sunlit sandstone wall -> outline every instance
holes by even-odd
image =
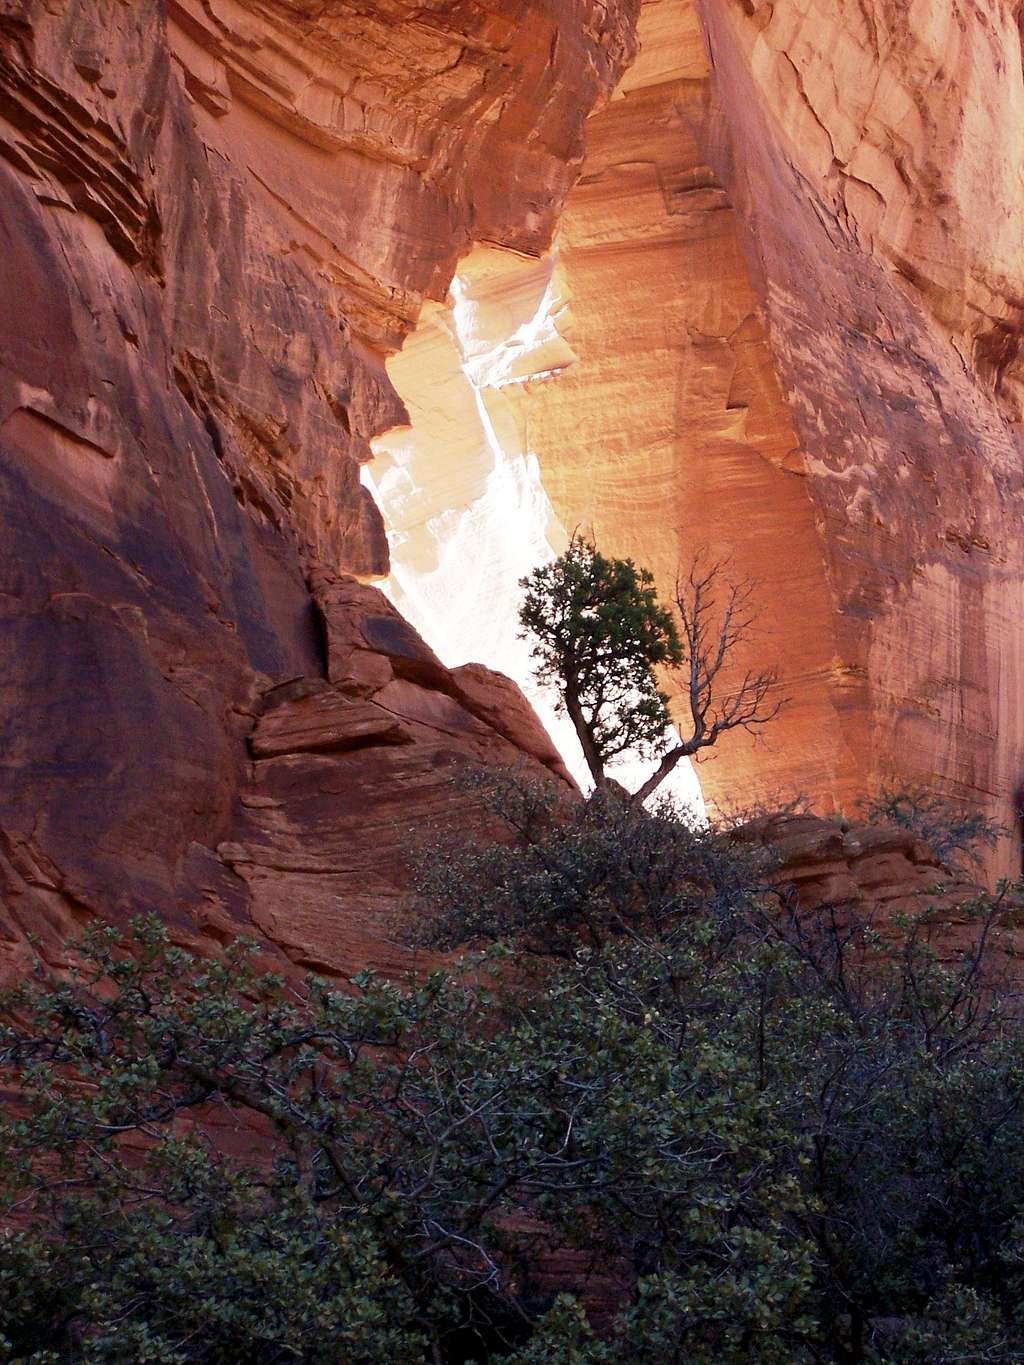
[[[578,359],[555,382],[520,392],[520,415],[540,456],[543,482],[563,521],[592,528],[600,545],[652,566],[665,593],[672,591],[676,568],[705,544],[715,556],[731,558],[731,573],[758,577],[762,620],[746,664],[783,662],[787,713],[758,745],[732,734],[699,773],[706,794],[732,806],[801,790],[828,797],[854,791],[860,776],[850,734],[854,719],[841,717],[833,677],[836,649],[824,560],[791,413],[780,390],[761,304],[743,254],[737,217],[709,160],[708,139],[724,137],[716,122],[707,63],[695,12],[682,0],[653,0],[641,10],[641,54],[609,106],[590,120],[587,161],[559,224],[559,280],[569,303],[559,327]]]
[[[1024,292],[1022,81],[1018,5],[995,0],[973,3],[735,5],[703,2],[720,106],[728,112],[733,163],[721,162],[731,193],[749,229],[751,260],[762,284],[774,355],[802,443],[829,577],[842,665],[864,678],[865,731],[858,758],[865,773],[914,775],[979,802],[1010,824],[1010,798],[1022,779],[1022,492],[1019,393],[1020,302]],[[1007,845],[1004,866],[1020,865]]]
[[[803,446],[826,559],[842,663],[864,676],[867,727],[860,761],[867,774],[909,774],[984,805],[1010,824],[1010,798],[1021,781],[1021,587],[1020,300],[1024,293],[1021,107],[1024,97],[1017,4],[732,5],[706,0],[705,13],[719,99],[729,115],[733,162],[721,167],[750,234],[751,259],[762,280],[773,350]],[[1005,865],[1020,862],[1008,845]]]
[[[566,306],[556,281],[555,254],[535,259],[480,246],[461,262],[445,305],[428,304],[414,333],[387,367],[409,413],[409,425],[384,434],[374,442],[375,458],[364,475],[388,527],[392,566],[386,590],[402,612],[431,641],[449,666],[479,660],[519,682],[585,790],[591,783],[577,738],[568,718],[557,710],[555,689],[540,689],[533,678],[529,642],[519,637],[520,579],[562,551],[568,542],[567,530],[555,515],[542,482],[537,452],[531,445],[518,390],[560,381],[577,358],[558,331]],[[684,762],[663,789],[699,809],[702,797],[691,766]],[[634,790],[654,765],[633,757],[612,765],[615,777]]]
[[[733,801],[798,790],[845,804],[882,781],[917,781],[979,804],[1008,823],[1021,771],[1021,453],[1018,433],[1022,280],[1021,57],[1014,5],[647,0],[641,13],[641,55],[612,102],[589,121],[587,162],[560,221],[559,287],[568,304],[559,328],[578,359],[555,383],[520,389],[521,415],[553,505],[564,524],[591,524],[602,544],[653,564],[664,588],[699,543],[760,580],[764,620],[756,657],[780,663],[789,704],[760,747],[737,741],[700,771],[705,794]],[[1012,867],[1017,855],[1009,842],[996,862]]]

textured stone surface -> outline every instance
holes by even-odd
[[[573,791],[571,780],[514,683],[481,667],[447,671],[378,590],[351,580],[336,580],[319,591],[328,642],[327,681],[295,680],[268,693],[251,741],[254,761],[241,794],[241,815],[217,853],[247,885],[255,926],[296,963],[332,974],[350,975],[368,964],[394,972],[412,966],[418,955],[400,943],[400,909],[406,905],[411,861],[444,835],[498,837],[500,829],[459,784],[458,773],[468,764],[518,768]],[[366,695],[367,659],[387,664],[378,687]],[[351,696],[353,675],[363,696]]]
[[[945,863],[907,829],[885,824],[850,823],[808,815],[785,814],[760,818],[736,829],[737,839],[770,846],[778,860],[771,880],[790,899],[799,913],[812,918],[830,914],[840,926],[855,920],[884,935],[900,934],[909,921],[919,921],[918,931],[944,959],[955,961],[961,952],[975,949],[979,931],[978,917],[972,906],[983,892],[970,869]],[[993,953],[992,966],[1019,976],[1019,958],[1024,946],[1019,898],[1010,895],[989,940]]]
[[[879,782],[916,778],[1008,818],[1022,751],[1021,330],[1024,266],[1019,220],[1022,81],[1017,5],[1005,0],[646,0],[641,19],[642,54],[613,99],[595,113],[633,54],[636,0],[494,0],[494,4],[271,0],[0,0],[0,946],[15,961],[33,929],[52,952],[90,915],[156,908],[185,935],[261,925],[296,958],[339,970],[372,950],[401,878],[400,838],[429,821],[476,819],[447,779],[457,761],[525,761],[562,782],[560,762],[512,685],[484,670],[451,670],[366,583],[389,569],[383,523],[361,476],[375,442],[408,416],[384,366],[427,304],[436,330],[455,264],[480,242],[465,275],[478,320],[507,313],[506,344],[494,355],[469,325],[455,367],[477,366],[452,411],[454,449],[466,406],[489,440],[510,431],[526,463],[537,457],[556,522],[593,527],[606,547],[653,564],[663,585],[702,541],[763,581],[762,659],[779,659],[791,704],[763,747],[736,740],[701,775],[709,796],[741,802],[796,788],[843,803]],[[517,309],[532,326],[538,286],[555,321],[527,361]],[[495,259],[544,252],[560,220],[560,257],[508,276]]]
[[[704,4],[720,105],[728,114],[731,137],[715,158],[748,230],[754,274],[760,279],[773,353],[800,441],[831,601],[836,643],[834,696],[858,770],[867,779],[917,777],[979,804],[1012,825],[1010,798],[1019,784],[1022,743],[1022,484],[1016,384],[1017,305],[1024,284],[1020,237],[1021,55],[1016,6],[1006,3],[741,6],[709,0]],[[992,860],[999,869],[1020,870],[1016,840]]]
[[[833,695],[835,621],[820,540],[802,466],[792,415],[780,390],[761,303],[743,252],[742,225],[710,160],[709,141],[723,137],[696,13],[685,0],[652,0],[641,10],[641,53],[614,100],[590,121],[587,162],[561,219],[557,279],[568,305],[559,325],[578,360],[555,379],[519,390],[519,404],[540,458],[544,484],[564,525],[592,530],[601,546],[651,566],[668,596],[678,567],[702,545],[731,560],[734,573],[760,579],[761,630],[739,667],[784,660],[784,691],[793,698],[784,716],[757,746],[742,735],[729,736],[699,773],[706,797],[723,803],[781,792],[847,793],[864,779]]]
[[[118,0],[0,0],[0,707],[3,940],[14,954],[34,926],[52,951],[84,916],[153,908],[181,926],[249,924],[250,885],[214,853],[237,838],[240,793],[252,782],[246,741],[270,688],[325,675],[325,643],[310,587],[338,574],[383,575],[389,566],[381,519],[359,477],[374,436],[405,418],[383,366],[428,296],[443,297],[457,256],[479,237],[526,251],[544,245],[581,156],[585,114],[613,85],[633,46],[633,4],[510,0],[498,5],[320,4],[288,0],[187,0],[139,5]],[[348,697],[368,696],[402,671],[400,647],[358,644],[364,674],[346,676]],[[440,789],[447,756],[378,743],[355,766],[404,753],[420,792]],[[374,844],[369,774],[361,796],[365,859],[387,862],[391,848]],[[337,752],[260,759],[288,770],[336,766]],[[473,753],[486,749],[492,729],[466,711]],[[425,808],[397,789],[386,799],[416,822]]]
[[[719,803],[800,790],[842,804],[884,782],[921,781],[1013,824],[1010,800],[1021,779],[1022,593],[1020,387],[1022,81],[1017,6],[1002,0],[898,5],[882,0],[645,0],[640,21],[641,54],[613,101],[590,120],[587,160],[561,220],[557,292],[568,305],[558,325],[576,360],[555,379],[520,387],[520,421],[540,457],[544,485],[563,524],[592,526],[602,544],[650,563],[666,589],[695,546],[705,543],[762,583],[761,660],[779,659],[790,704],[762,746],[736,739],[700,772],[706,795]],[[992,860],[992,871],[1019,869],[1017,843],[1008,841]]]
[[[259,718],[250,740],[250,747],[255,759],[266,759],[286,754],[346,751],[374,744],[400,744],[413,742],[413,735],[395,716],[372,701],[360,701],[348,697],[340,690],[325,688],[284,702]]]

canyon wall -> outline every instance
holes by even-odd
[[[486,750],[507,762],[537,747],[516,689],[485,674],[458,684],[435,660],[392,681],[388,660],[422,652],[393,626],[386,602],[354,616],[331,628],[331,605],[350,580],[386,575],[389,558],[381,518],[359,476],[374,436],[406,419],[383,365],[429,298],[444,298],[457,258],[478,238],[526,253],[544,248],[582,155],[585,116],[614,86],[634,47],[633,6],[586,0],[507,0],[503,5],[317,4],[278,0],[184,0],[142,5],[121,0],[3,0],[0,4],[0,716],[0,942],[17,959],[31,930],[54,952],[82,918],[155,909],[188,933],[198,920],[215,932],[263,923],[267,877],[295,874],[287,899],[312,905],[304,938],[339,940],[330,925],[349,911],[337,887],[361,882],[367,896],[399,876],[401,843],[445,808],[451,765]],[[317,678],[333,690],[302,705],[327,709],[317,742],[251,754],[252,731],[275,688]],[[357,704],[392,708],[355,741],[331,648],[360,662]],[[304,942],[295,953],[326,966],[344,953]],[[336,831],[333,845],[319,847],[324,820]],[[281,810],[273,837],[260,825]]]
[[[477,813],[449,783],[459,761],[517,762],[558,783],[568,778],[520,694],[507,678],[447,666],[368,583],[390,568],[385,525],[370,489],[401,473],[402,367],[385,364],[418,326],[444,331],[460,306],[475,310],[456,361],[416,333],[409,364],[448,366],[460,389],[432,439],[450,453],[467,447],[459,405],[537,475],[536,494],[552,526],[593,529],[604,547],[634,555],[670,586],[677,564],[703,542],[761,581],[760,662],[779,661],[789,704],[762,745],[737,738],[701,770],[704,790],[721,805],[804,792],[848,804],[879,782],[918,779],[1007,819],[1020,776],[1022,245],[1019,231],[1023,100],[1017,5],[1008,0],[0,0],[0,949],[19,962],[30,930],[58,953],[70,930],[92,915],[156,909],[186,936],[256,930],[296,962],[349,971],[353,964],[402,960],[386,939],[410,832],[437,823],[473,828]],[[434,486],[395,548],[422,564],[438,549],[412,533],[478,476]],[[546,298],[550,323],[528,361],[485,334],[504,311],[505,338]],[[478,562],[465,571],[481,585],[452,604],[474,639],[494,593]]]
[[[1024,296],[1021,103],[1024,97],[1017,4],[988,0],[962,4],[764,0],[647,0],[640,19],[641,54],[613,101],[590,120],[587,159],[560,221],[558,285],[567,305],[561,329],[577,360],[557,381],[521,391],[522,411],[552,504],[566,523],[592,527],[602,545],[653,565],[664,590],[701,544],[759,582],[763,629],[750,658],[779,661],[787,706],[761,743],[735,736],[699,773],[710,802],[741,804],[802,790],[822,802],[847,806],[882,783],[924,785],[983,808],[1013,831],[992,859],[991,872],[1020,870],[1014,795],[1022,779],[1022,652],[1021,303]]]
[[[781,383],[797,425],[833,604],[839,674],[834,695],[863,712],[863,727],[853,733],[859,765],[868,778],[918,779],[982,806],[1016,832],[1011,799],[1022,777],[1022,494],[1019,389],[1020,304],[1024,283],[1021,235],[1022,81],[1019,5],[993,0],[951,5],[915,2],[909,5],[707,5],[708,34],[721,106],[731,110],[732,163],[722,168],[747,228]],[[1006,841],[992,870],[1019,871],[1019,840]]]
[[[519,395],[550,497],[562,517],[593,532],[600,545],[652,567],[664,596],[671,598],[676,574],[701,547],[730,562],[732,575],[756,578],[760,624],[749,653],[734,658],[737,669],[779,661],[788,704],[759,743],[732,733],[698,770],[706,798],[720,805],[752,803],[803,790],[819,798],[862,791],[865,775],[849,727],[863,722],[863,701],[844,719],[837,714],[833,672],[837,656],[835,612],[793,412],[781,391],[763,303],[744,250],[743,223],[712,160],[729,139],[729,126],[716,99],[697,11],[687,0],[653,0],[641,11],[641,53],[614,100],[589,123],[587,160],[560,222],[558,276],[567,301],[563,330],[578,359],[558,380]]]

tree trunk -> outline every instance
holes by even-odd
[[[683,744],[676,747],[663,757],[658,767],[650,777],[646,780],[632,797],[632,801],[636,804],[640,804],[655,791],[673,770],[680,760],[696,750],[688,745]]]
[[[594,739],[592,731],[585,717],[575,688],[567,683],[565,688],[564,697],[567,712],[579,737],[587,765],[596,786],[601,789],[606,783],[606,776],[601,755]]]

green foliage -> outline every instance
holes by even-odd
[[[883,787],[878,796],[862,804],[869,823],[890,823],[911,831],[931,847],[945,862],[955,867],[981,863],[983,849],[993,848],[1005,832],[1004,828],[980,812],[960,807],[921,788],[896,790]]]
[[[65,982],[31,981],[8,1002],[0,1042],[0,1084],[19,1098],[0,1123],[0,1182],[9,1230],[0,1240],[0,1360],[105,1362],[564,1362],[568,1365],[782,1365],[1022,1359],[1024,1345],[1024,1043],[1012,1000],[985,969],[1005,901],[977,903],[978,946],[949,965],[933,957],[924,920],[890,942],[847,920],[804,917],[771,895],[750,852],[662,807],[651,815],[604,795],[568,812],[538,792],[509,784],[493,798],[521,834],[522,849],[452,855],[449,881],[434,884],[442,938],[503,936],[485,955],[400,986],[362,974],[344,991],[311,979],[301,993],[257,972],[244,947],[208,963],[171,947],[157,925],[140,922],[130,943],[98,930],[83,943],[80,972]]]
[[[575,955],[582,943],[599,950],[609,941],[634,932],[659,941],[670,937],[682,917],[698,916],[725,929],[749,916],[762,887],[767,855],[752,845],[731,844],[688,808],[665,798],[646,809],[611,792],[596,791],[587,802],[554,803],[550,787],[523,782],[517,776],[465,773],[464,784],[508,824],[515,842],[430,849],[419,861],[419,889],[426,908],[418,938],[432,946],[447,947],[512,938],[519,949],[545,956]]]
[[[714,1303],[726,1322],[716,1327],[710,1299],[701,1300],[699,1265],[673,1263],[667,1235],[653,1253],[631,1246],[636,1292],[609,1343],[573,1344],[589,1360],[618,1359],[761,1360],[898,1361],[937,1359],[1013,1360],[1024,1352],[1024,1316],[1019,1314],[1024,1161],[1024,1036],[1015,996],[995,975],[993,945],[1022,894],[1019,886],[961,908],[978,925],[975,943],[945,964],[932,953],[930,915],[908,923],[886,940],[848,917],[805,917],[767,892],[756,863],[729,841],[663,808],[651,814],[598,795],[583,810],[557,811],[541,793],[506,783],[493,798],[526,847],[468,852],[427,879],[441,942],[501,931],[523,950],[547,944],[572,957],[574,990],[612,991],[621,1008],[628,998],[668,1043],[684,1050],[706,1041],[708,1074],[754,1122],[754,1099],[772,1115],[758,1164],[777,1223],[761,1209],[744,1232],[731,1223],[728,1241],[737,1273],[732,1283],[716,1280]],[[750,1316],[768,1305],[777,1310],[754,1335]],[[686,1342],[678,1358],[665,1344]]]
[[[644,754],[662,745],[668,725],[667,698],[658,688],[652,671],[655,666],[682,662],[681,644],[670,612],[658,603],[652,575],[629,560],[607,558],[577,536],[560,557],[521,581],[526,591],[519,617],[526,636],[532,640],[537,679],[555,686],[580,735],[592,774],[599,782],[604,768],[614,758],[631,750]]]
[[[658,764],[631,796],[640,805],[659,788],[681,761],[715,745],[725,733],[739,728],[755,736],[775,717],[786,700],[778,694],[779,677],[774,669],[741,672],[737,665],[758,616],[752,605],[756,585],[751,580],[731,581],[728,564],[698,551],[686,573],[677,574],[674,603],[676,616],[658,603],[652,575],[629,560],[609,559],[577,536],[563,555],[520,582],[526,591],[520,614],[524,638],[532,639],[536,678],[554,686],[578,736],[594,785],[608,786],[608,763],[630,750],[638,756],[660,753]],[[678,736],[669,744],[668,697],[657,688],[654,670],[658,665],[672,669],[688,718]]]
[[[242,948],[220,963],[202,963],[169,946],[159,926],[140,921],[129,955],[111,932],[95,931],[83,943],[84,967],[71,982],[56,988],[28,987],[8,1001],[9,1022],[0,1036],[5,1076],[19,1085],[20,1105],[0,1123],[0,1190],[5,1196],[13,1227],[0,1242],[0,1360],[153,1362],[420,1361],[425,1339],[416,1321],[414,1294],[394,1274],[373,1220],[355,1217],[355,1186],[343,1207],[319,1204],[330,1175],[325,1152],[306,1141],[328,1111],[314,1078],[347,1043],[337,1029],[366,1034],[388,1025],[389,1000],[335,999],[320,989],[302,1006],[288,999],[276,978],[256,978]],[[253,1164],[229,1156],[238,1120],[256,1127],[246,1141],[262,1149]],[[196,1127],[196,1119],[210,1125],[214,1139]],[[346,1172],[359,1179],[359,1159]],[[351,1092],[360,1091],[354,1065]]]

